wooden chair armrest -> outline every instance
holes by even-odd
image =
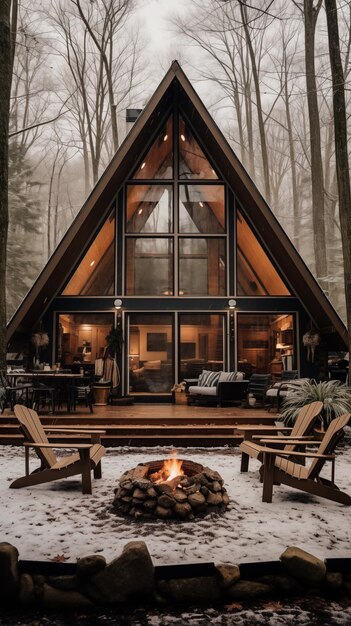
[[[279,432],[289,432],[293,429],[289,427],[274,426],[272,425],[242,425],[238,424],[240,425],[234,425],[236,430],[251,432],[253,432],[257,431],[257,433],[258,433],[263,430],[270,430],[274,432],[276,431]],[[255,437],[255,435],[252,436]]]
[[[315,445],[319,446],[320,442],[315,440],[313,440],[306,438],[307,439],[296,437],[291,438],[289,437],[282,438],[278,437],[263,437],[259,439],[260,441],[266,443],[270,443],[289,444]]]
[[[271,437],[272,436],[268,433],[262,433],[261,435],[257,434],[256,435],[252,435],[252,439],[255,440],[260,440],[263,438]],[[282,439],[283,440],[288,440],[290,435],[289,432],[284,436],[275,435],[273,430],[272,439],[274,436],[274,440]],[[285,431],[286,429],[278,427],[275,432]],[[263,430],[263,429],[264,428],[260,429]]]
[[[304,452],[286,451],[278,449],[262,447],[261,453],[266,454],[273,454],[277,456],[298,456],[302,457],[311,458],[330,459],[331,460],[335,458],[335,455],[326,455],[310,452]]]
[[[40,443],[24,442],[24,444],[23,444],[26,448],[30,447],[39,448],[57,448],[70,449],[68,448],[77,449],[87,449],[91,448],[94,444],[73,444],[69,443],[65,444],[59,443]]]
[[[44,431],[48,433],[51,432],[73,433],[92,434],[106,434],[106,430],[92,429],[90,427],[86,429],[82,428],[66,427],[62,427],[55,426],[57,427],[46,427],[45,426]]]

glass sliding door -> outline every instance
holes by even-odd
[[[252,373],[269,373],[276,378],[280,378],[282,371],[296,369],[294,318],[293,314],[267,314],[239,313],[237,317],[238,370],[245,372],[248,378]]]
[[[173,348],[173,315],[158,313],[131,313],[129,317],[128,376],[128,391],[134,395],[139,394],[159,394],[170,393],[174,383]]]
[[[197,378],[203,369],[216,371],[225,369],[224,338],[224,314],[218,314],[196,313],[184,314],[179,314],[179,335],[180,339],[179,352],[179,370],[180,380],[187,378]]]
[[[109,333],[114,323],[114,318],[113,314],[101,313],[84,313],[61,313],[58,317],[57,352],[57,359],[63,367],[78,363],[85,364],[94,365],[96,359],[104,357],[106,346],[106,337]]]

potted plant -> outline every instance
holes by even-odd
[[[302,407],[307,404],[316,401],[321,401],[324,405],[320,416],[321,424],[325,430],[332,419],[342,414],[351,412],[351,388],[339,381],[333,380],[318,382],[311,380],[305,380],[288,393],[282,404],[281,415],[285,424],[290,425],[294,423],[297,415]]]
[[[105,338],[108,348],[110,354],[112,358],[116,358],[117,353],[121,351],[123,342],[122,332],[120,326],[114,327],[112,327],[109,333]]]

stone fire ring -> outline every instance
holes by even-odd
[[[163,465],[164,460],[141,463],[135,468],[124,473],[119,480],[113,503],[114,508],[120,513],[142,520],[159,518],[163,519],[174,518],[172,519],[192,520],[196,517],[202,517],[211,512],[223,513],[229,502],[229,497],[223,485],[223,480],[218,472],[188,460],[182,460],[182,468],[185,474],[177,477],[170,481],[156,484],[148,476],[159,471]]]

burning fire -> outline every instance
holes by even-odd
[[[177,477],[184,475],[184,472],[182,468],[182,462],[176,458],[171,458],[165,460],[163,465],[159,471],[154,473],[150,476],[151,480],[157,484],[164,482],[168,482],[172,480]]]

